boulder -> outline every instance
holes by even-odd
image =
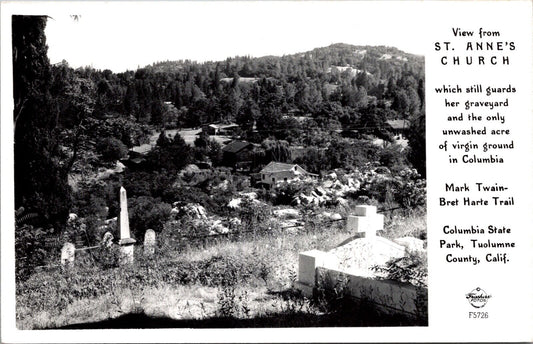
[[[223,225],[222,220],[215,220],[211,222],[210,227],[210,234],[225,234],[230,232],[229,228]]]
[[[349,206],[349,201],[344,198],[339,198],[337,199],[338,205],[339,205],[345,208],[348,208]]]
[[[332,188],[332,187],[334,183],[332,180],[328,180],[324,181],[322,185],[323,185],[323,187],[328,189]]]
[[[253,192],[248,192],[250,193],[239,193],[240,196],[242,196],[242,197],[238,197],[233,199],[228,202],[227,206],[230,208],[235,209],[239,208],[241,203],[244,197],[245,198],[251,200],[253,204],[259,205],[263,203],[261,201],[257,200],[257,193]]]
[[[212,188],[214,189],[227,191],[225,190],[228,190],[230,184],[228,180],[224,180],[224,181],[217,185]]]
[[[307,205],[313,203],[313,197],[308,196],[304,194],[301,194],[299,197],[299,198],[303,204]]]
[[[257,199],[258,196],[256,192],[242,192],[238,194],[242,196],[244,197],[247,197],[251,199]]]
[[[204,207],[198,204],[192,203],[190,204],[186,204],[180,207],[180,213],[182,213],[187,216],[189,216],[196,219],[206,219],[207,217],[207,212]]]
[[[338,177],[336,173],[334,172],[332,172],[328,174],[325,177],[328,179],[332,180],[336,180]]]
[[[229,227],[233,229],[239,228],[239,227],[242,223],[242,221],[238,218],[234,217],[229,220]]]
[[[420,239],[413,237],[409,236],[407,237],[403,237],[394,239],[394,241],[400,245],[405,247],[408,251],[415,252],[421,252],[425,251],[424,246],[424,241]]]
[[[239,208],[242,201],[242,198],[235,198],[231,200],[230,201],[227,205],[230,208],[235,209]]]
[[[321,187],[319,186],[315,188],[315,192],[320,196],[324,196],[326,195],[326,191]]]
[[[335,213],[331,215],[330,218],[332,220],[342,220],[342,216],[338,213]]]
[[[298,217],[300,216],[300,212],[296,209],[292,208],[287,208],[283,209],[277,209],[273,211],[274,215],[280,217],[286,218],[287,217]]]

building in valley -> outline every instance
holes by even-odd
[[[317,175],[308,172],[298,165],[296,164],[292,164],[276,162],[271,162],[263,168],[259,173],[260,177],[259,183],[268,188],[269,188],[279,182],[289,182],[293,181],[297,179],[303,179],[311,177],[317,177]]]

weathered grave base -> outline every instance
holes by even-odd
[[[316,272],[317,274],[317,290],[333,289],[342,290],[346,296],[359,300],[370,302],[378,309],[382,312],[388,314],[402,314],[411,317],[427,317],[427,288],[418,288],[410,284],[397,282],[390,280],[380,280],[367,278],[346,273],[341,271],[325,268],[318,267]]]
[[[374,304],[383,312],[389,314],[401,313],[410,316],[418,316],[427,313],[423,299],[427,297],[427,288],[418,288],[410,284],[359,276],[339,269],[336,265],[338,261],[336,256],[327,252],[315,250],[299,253],[299,275],[295,287],[302,291],[303,296],[312,297],[319,290],[331,289],[342,290],[346,295],[356,299],[368,301]]]
[[[134,246],[135,240],[131,238],[125,238],[127,239],[122,239],[119,241],[120,249],[120,265],[132,264],[134,261]]]

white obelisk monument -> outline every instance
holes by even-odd
[[[135,239],[131,238],[130,233],[129,220],[128,215],[127,196],[126,191],[122,186],[120,189],[120,219],[119,224],[120,234],[120,238],[119,242],[121,255],[121,264],[126,264],[133,263],[134,257],[134,247]]]

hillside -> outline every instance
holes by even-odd
[[[121,314],[144,312],[148,316],[164,315],[172,319],[212,320],[221,317],[239,322],[269,318],[276,324],[318,326],[330,323],[352,326],[405,324],[404,320],[384,319],[374,307],[372,317],[364,308],[353,318],[338,312],[336,298],[310,301],[293,289],[297,253],[318,246],[330,250],[351,235],[347,220],[357,205],[375,205],[383,222],[383,235],[391,239],[410,236],[422,246],[425,239],[425,122],[423,58],[385,47],[358,47],[342,44],[280,57],[237,57],[218,62],[197,63],[189,61],[165,62],[123,73],[87,68],[72,69],[66,61],[52,66],[48,60],[45,34],[46,17],[13,16],[15,197],[15,236],[17,295],[17,325],[22,329],[54,327],[89,321],[103,321]],[[416,275],[426,276],[424,252],[405,259]],[[130,245],[126,256],[121,244]],[[413,323],[425,324],[424,316]],[[293,322],[282,321],[288,316]]]
[[[217,64],[228,63],[235,67],[227,70],[236,73],[242,77],[280,77],[278,64],[288,63],[295,60],[299,64],[307,64],[312,61],[311,65],[320,73],[327,73],[332,66],[350,66],[355,69],[365,71],[374,75],[378,75],[382,80],[386,80],[407,66],[417,74],[423,74],[424,60],[422,56],[406,53],[394,47],[378,46],[358,46],[341,43],[337,43],[327,47],[317,48],[310,51],[281,56],[266,56],[253,58],[247,57],[236,57],[217,62],[207,62],[203,64],[213,69]],[[198,65],[191,61],[166,61],[157,62],[144,68],[156,73],[174,73],[182,71],[191,65]]]

